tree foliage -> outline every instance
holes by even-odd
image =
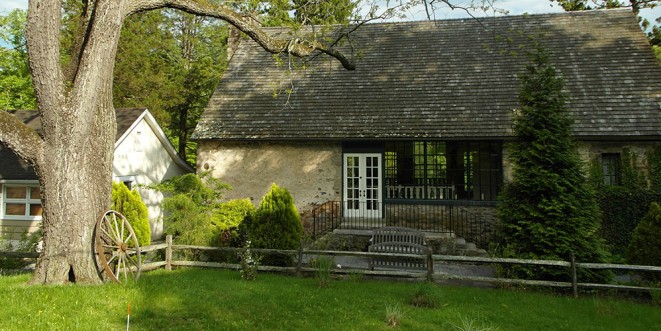
[[[222,192],[230,187],[216,179],[204,174],[200,176],[193,174],[187,174],[169,179],[153,187],[170,195],[163,201],[165,233],[177,236],[177,241],[183,244],[205,246],[227,246],[236,236],[237,229],[246,215],[255,210],[249,199],[232,200],[221,202]]]
[[[112,200],[110,209],[114,210],[124,215],[134,231],[140,245],[145,246],[149,245],[151,241],[151,229],[150,227],[147,208],[138,192],[135,190],[130,190],[127,186],[122,183],[114,182],[112,189]]]
[[[195,144],[189,142],[190,135],[219,80],[226,65],[226,51],[227,25],[221,21],[215,21],[182,12],[169,10],[154,11],[139,13],[129,18],[123,28],[118,50],[116,67],[113,86],[115,107],[148,107],[166,131],[178,150],[180,156],[194,165],[195,151]]]
[[[6,48],[0,47],[0,109],[35,109],[36,102],[28,65],[28,56],[25,38],[25,31],[26,11],[15,9],[5,16],[0,16],[0,40],[9,46]]]
[[[293,198],[287,189],[281,188],[274,183],[270,190],[263,198],[255,212],[247,217],[242,224],[241,231],[246,234],[253,247],[260,248],[285,249],[295,249],[299,247],[303,232],[301,218],[294,203]]]
[[[658,253],[661,251],[661,226],[661,207],[657,202],[653,202],[650,206],[649,210],[633,231],[632,239],[627,250],[627,259],[629,263],[640,265],[661,266],[661,254]],[[657,280],[661,280],[661,277],[657,277]]]
[[[627,1],[613,0],[549,0],[552,2],[557,2],[564,10],[569,11],[601,9],[626,8],[631,8],[637,15],[641,9],[649,8],[653,8],[659,5],[659,0],[631,0]]]
[[[513,182],[507,184],[500,198],[502,202],[497,209],[500,222],[499,234],[502,239],[502,252],[505,257],[558,260],[569,260],[572,253],[579,262],[605,262],[603,244],[598,237],[599,213],[593,191],[588,183],[571,135],[572,120],[569,116],[565,106],[566,97],[562,92],[563,82],[555,70],[548,62],[548,54],[538,45],[530,54],[531,62],[520,76],[522,86],[519,97],[521,108],[514,120],[515,125],[516,141],[511,144],[511,160],[513,164]],[[514,276],[527,278],[569,280],[568,271],[541,268],[513,267],[510,271]],[[583,276],[592,279],[599,277],[596,273]]]
[[[356,2],[349,0],[271,0],[264,13],[264,23],[269,26],[298,25],[317,25],[340,24],[348,24],[353,13],[357,6]]]

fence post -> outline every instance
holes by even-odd
[[[165,253],[165,270],[171,270],[172,268],[171,261],[172,263],[172,242],[173,240],[172,235],[167,235],[166,238],[166,243],[167,245]]]
[[[298,258],[296,272],[296,274],[299,278],[301,275],[302,260],[303,254],[303,240],[301,240],[298,252]]]
[[[434,262],[432,254],[432,249],[428,247],[427,252],[427,258],[426,256],[427,264],[427,280],[431,282],[432,280],[433,282],[434,266]]]
[[[573,294],[575,298],[578,298],[577,281],[577,273],[576,266],[575,257],[573,253],[571,253],[570,256],[571,271],[572,277],[572,284]]]

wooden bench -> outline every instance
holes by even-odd
[[[424,255],[428,254],[429,248],[425,246],[425,237],[423,233],[414,229],[402,227],[385,227],[373,230],[371,244],[368,248],[369,252],[388,254],[409,254]],[[375,256],[370,258],[369,267],[372,271],[375,267],[406,269],[415,269],[426,270],[428,266],[426,258],[411,258],[396,256]]]

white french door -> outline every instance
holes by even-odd
[[[381,154],[377,153],[348,153],[344,155],[344,172],[343,193],[344,217],[357,217],[380,218],[382,206],[382,187],[381,164]]]

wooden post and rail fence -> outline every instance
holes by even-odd
[[[661,273],[661,266],[649,266],[576,262],[572,257],[570,261],[537,260],[501,258],[440,255],[432,254],[431,249],[425,254],[403,254],[343,251],[311,250],[306,249],[302,246],[297,250],[262,249],[250,248],[256,254],[270,254],[275,253],[296,256],[296,267],[286,267],[259,265],[258,270],[262,271],[295,273],[299,275],[303,272],[314,272],[318,269],[303,266],[303,256],[314,258],[321,256],[349,256],[368,259],[380,257],[427,260],[427,270],[408,271],[404,270],[377,270],[346,268],[334,268],[331,272],[335,274],[349,274],[358,272],[364,275],[383,277],[403,277],[425,279],[430,281],[455,280],[506,284],[529,285],[547,287],[572,288],[574,296],[578,296],[578,288],[585,288],[622,290],[635,291],[661,291],[661,287],[653,287],[613,284],[587,283],[581,283],[576,270],[583,269],[601,270],[605,269],[638,272]],[[512,264],[534,266],[564,267],[569,269],[572,281],[566,282],[488,277],[451,275],[434,271],[435,262],[449,262],[489,264]],[[143,271],[147,271],[162,268],[169,270],[176,266],[235,269],[240,269],[239,264],[203,261],[193,261],[175,260],[173,252],[179,250],[220,251],[229,251],[240,252],[243,248],[182,245],[174,244],[172,236],[168,235],[164,243],[141,247],[142,253],[165,250],[165,260],[145,263],[141,266]],[[6,257],[30,259],[37,258],[40,253],[32,252],[6,252],[0,251],[0,257]]]

